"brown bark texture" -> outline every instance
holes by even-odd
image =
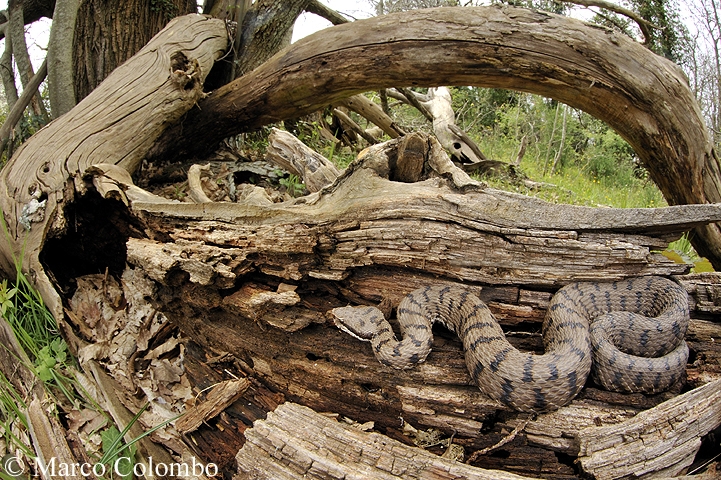
[[[104,80],[116,68],[135,54],[174,17],[197,12],[197,2],[190,0],[153,1],[141,0],[90,0],[81,2],[77,16],[74,40],[75,95],[78,102],[84,98]]]
[[[151,157],[196,154],[213,147],[225,136],[312,112],[351,94],[391,86],[472,85],[525,91],[550,97],[587,112],[608,123],[629,142],[670,204],[721,202],[721,170],[699,108],[682,71],[676,65],[621,34],[572,19],[542,12],[499,6],[493,7],[428,9],[374,18],[334,27],[300,41],[253,72],[217,90],[173,128],[168,129],[152,150]],[[721,234],[716,224],[697,228],[693,246],[717,266],[721,266]],[[194,131],[194,136],[182,136],[181,131]]]

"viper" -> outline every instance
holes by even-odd
[[[371,343],[374,354],[382,364],[401,369],[409,368],[424,361],[431,350],[433,338],[432,325],[438,321],[462,340],[467,366],[473,380],[485,394],[515,410],[541,413],[566,405],[580,392],[589,377],[609,391],[657,393],[670,388],[684,373],[689,351],[684,339],[689,320],[688,296],[685,290],[675,282],[661,277],[647,276],[612,282],[577,282],[562,287],[552,298],[543,323],[542,331],[545,354],[522,353],[509,343],[500,325],[485,303],[472,293],[458,286],[430,285],[411,292],[398,305],[397,316],[402,338],[398,340],[381,311],[371,306],[334,308],[332,312],[337,327],[357,338]]]

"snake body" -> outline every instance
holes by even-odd
[[[640,277],[614,282],[590,282],[569,284],[558,291],[551,300],[542,328],[545,351],[543,355],[520,352],[508,342],[501,327],[485,303],[465,289],[448,286],[427,286],[414,291],[402,300],[396,311],[402,336],[399,342],[381,311],[373,307],[343,307],[332,310],[339,328],[362,340],[371,342],[374,354],[382,364],[401,369],[410,368],[425,360],[431,350],[433,322],[441,322],[462,340],[467,367],[474,381],[486,395],[516,410],[534,412],[548,411],[568,404],[581,391],[590,373],[595,382],[612,391],[655,393],[668,389],[682,376],[688,357],[688,348],[683,339],[689,322],[688,298],[684,289],[672,281],[659,277]]]

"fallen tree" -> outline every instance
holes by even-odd
[[[720,355],[712,341],[719,328],[708,320],[719,313],[719,276],[686,276],[689,266],[672,262],[657,252],[691,227],[712,233],[721,219],[721,206],[712,203],[715,158],[689,90],[671,64],[607,31],[562,18],[515,8],[463,9],[463,25],[449,8],[377,19],[311,37],[201,101],[203,79],[228,42],[223,23],[195,15],[177,19],[74,109],[38,133],[13,158],[0,174],[0,204],[11,237],[0,248],[5,269],[20,257],[59,322],[83,369],[98,380],[100,361],[114,376],[101,390],[135,413],[141,408],[135,393],[142,390],[153,406],[141,419],[148,427],[182,409],[225,370],[250,381],[224,385],[182,430],[192,442],[170,429],[155,437],[180,456],[192,451],[231,470],[244,430],[286,399],[365,422],[372,421],[383,434],[408,441],[398,420],[455,434],[478,466],[509,469],[527,476],[577,477],[576,456],[585,473],[607,472],[608,457],[593,450],[593,430],[637,416],[641,408],[656,407],[620,432],[650,432],[643,420],[688,426],[676,429],[686,448],[681,459],[668,455],[651,469],[675,475],[691,463],[703,436],[718,425],[718,402],[703,404],[703,394],[690,395],[699,418],[668,403],[679,390],[651,397],[607,393],[590,386],[560,416],[576,411],[575,420],[560,426],[557,417],[524,418],[490,401],[472,386],[457,341],[441,335],[426,365],[400,373],[379,365],[370,351],[331,325],[327,311],[348,304],[378,304],[388,313],[408,291],[429,283],[462,284],[478,293],[513,335],[513,344],[529,350],[539,350],[538,326],[553,292],[570,281],[649,275],[675,276],[694,298],[689,342],[697,360],[687,371],[689,386],[715,391]],[[307,178],[319,170],[314,194],[277,204],[257,194],[237,203],[179,203],[136,188],[130,176],[149,152],[168,153],[172,134],[179,149],[187,148],[190,136],[204,149],[223,134],[298,115],[370,87],[406,82],[486,84],[537,91],[588,109],[623,133],[647,162],[664,157],[664,184],[682,182],[699,204],[653,209],[599,209],[558,205],[483,187],[452,164],[437,140],[413,133],[370,148],[341,174],[321,163],[286,161]],[[391,48],[398,59],[376,77],[378,63]],[[231,418],[220,416],[217,429],[202,426],[219,411],[233,412]],[[181,118],[197,102],[204,113]],[[440,37],[426,38],[431,20]]]

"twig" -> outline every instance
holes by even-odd
[[[635,12],[612,3],[602,0],[558,0],[567,3],[572,3],[583,6],[603,8],[628,17],[637,23],[644,37],[644,45],[648,45],[650,43],[652,36],[650,28],[662,29],[662,27],[656,25],[643,18]]]
[[[476,451],[469,457],[468,462],[470,464],[477,460],[481,457],[502,446],[514,440],[521,431],[526,428],[527,424],[533,419],[533,416],[530,416],[522,422],[518,424],[514,430],[494,445],[485,448],[481,450]]]

